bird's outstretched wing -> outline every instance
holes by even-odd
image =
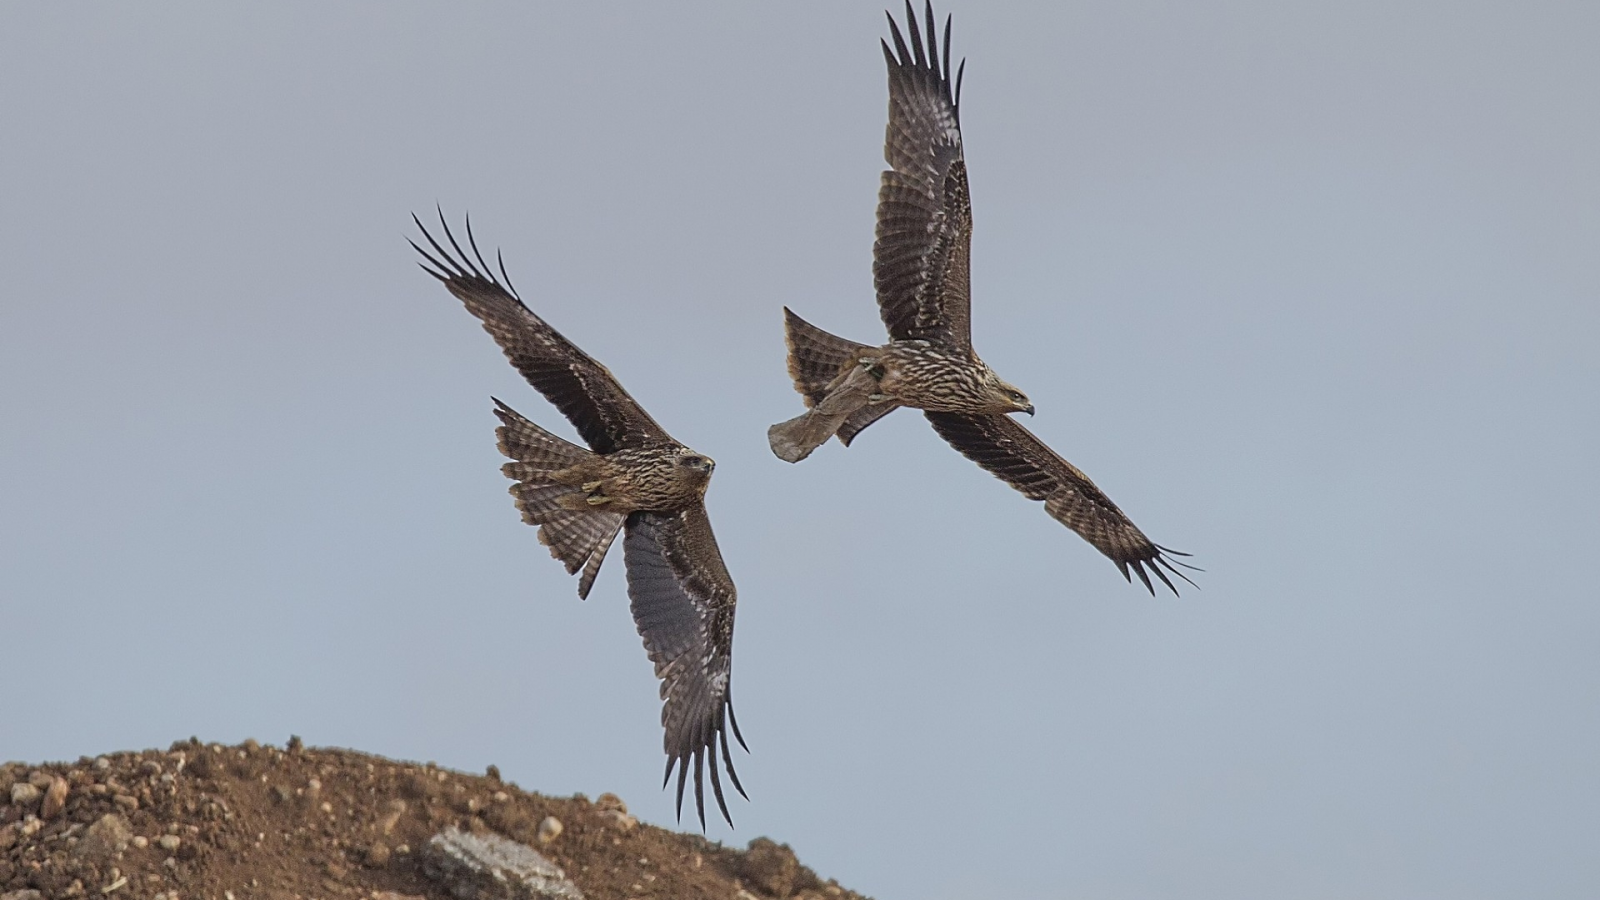
[[[664,748],[668,758],[664,785],[677,767],[677,807],[680,817],[687,772],[693,765],[696,808],[704,828],[703,762],[708,759],[714,796],[724,818],[732,825],[720,782],[717,760],[718,750],[734,787],[744,796],[732,763],[727,734],[730,725],[741,746],[745,746],[732,711],[730,687],[731,649],[736,593],[717,546],[704,507],[697,505],[674,513],[634,512],[626,522],[624,547],[632,612],[640,635],[662,683]]]
[[[959,122],[960,84],[964,61],[953,82],[950,73],[950,21],[946,20],[941,58],[930,1],[925,11],[926,42],[908,0],[906,10],[909,45],[894,20],[889,18],[893,48],[883,41],[891,97],[884,155],[891,168],[883,173],[879,197],[873,271],[880,314],[893,340],[922,339],[964,348],[970,347],[969,257],[972,221]]]
[[[667,434],[619,384],[607,369],[560,334],[519,300],[498,257],[501,280],[497,280],[475,245],[468,219],[467,236],[472,255],[465,254],[440,213],[440,223],[453,254],[440,245],[416,216],[412,215],[434,254],[411,241],[412,246],[425,258],[422,268],[441,281],[483,324],[515,368],[569,419],[594,452],[605,454],[627,447],[671,439]]]
[[[1154,544],[1133,523],[1085,474],[1054,452],[1029,431],[1008,416],[924,412],[936,431],[954,448],[1031,499],[1044,501],[1047,513],[1076,532],[1112,560],[1131,582],[1129,567],[1154,594],[1146,569],[1155,574],[1176,596],[1177,590],[1165,573],[1169,572],[1194,585],[1176,566],[1190,567],[1169,557],[1189,555]]]

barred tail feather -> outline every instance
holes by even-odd
[[[551,474],[583,462],[596,454],[546,431],[496,399],[496,414],[504,424],[496,430],[501,452],[513,460],[502,467],[504,474],[515,482],[510,489],[525,522],[538,527],[538,538],[571,574],[582,570],[578,589],[580,597],[586,599],[609,548],[625,521],[625,516],[610,511],[575,509],[562,499],[583,494],[580,488],[551,480]]]
[[[785,333],[788,352],[788,370],[797,391],[804,396],[807,407],[815,406],[826,395],[828,386],[864,353],[875,348],[836,336],[808,323],[785,307]]]
[[[495,413],[502,423],[496,432],[501,453],[523,465],[519,472],[552,471],[570,467],[595,456],[589,449],[574,444],[547,431],[521,415],[498,399],[494,399],[496,406]],[[522,478],[507,471],[508,476]]]

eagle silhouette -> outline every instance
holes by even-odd
[[[480,255],[467,220],[468,257],[451,233],[441,211],[440,224],[453,253],[443,248],[413,215],[433,253],[410,241],[425,260],[421,267],[444,284],[482,324],[524,378],[567,417],[590,447],[586,450],[547,431],[495,398],[499,450],[512,460],[502,467],[524,521],[539,528],[539,538],[571,573],[579,573],[578,596],[586,598],[610,546],[621,531],[633,618],[661,684],[667,784],[677,767],[677,811],[681,815],[687,772],[693,768],[696,809],[704,829],[703,768],[709,768],[714,797],[724,818],[732,826],[719,777],[718,750],[734,787],[748,799],[734,769],[726,733],[729,726],[743,748],[729,692],[736,592],[717,545],[703,501],[715,463],[673,439],[619,384],[610,372],[531,311],[517,295],[498,255],[500,280]]]
[[[799,417],[769,428],[769,441],[776,456],[797,463],[835,434],[846,446],[870,424],[902,406],[921,409],[937,433],[954,448],[1028,497],[1044,502],[1047,513],[1083,537],[1112,560],[1131,583],[1130,568],[1153,594],[1149,570],[1176,594],[1167,571],[1193,584],[1171,557],[1188,555],[1152,543],[1092,481],[1009,416],[1017,412],[1035,413],[1033,404],[1021,390],[1003,380],[978,356],[971,343],[969,266],[972,218],[959,118],[963,61],[951,80],[950,19],[945,20],[942,55],[930,0],[925,9],[925,40],[910,1],[906,3],[908,41],[891,14],[888,18],[893,45],[881,41],[888,70],[889,112],[884,155],[891,168],[881,174],[873,271],[880,314],[892,341],[876,347],[833,336],[784,308],[789,374],[809,409]]]

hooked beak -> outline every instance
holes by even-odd
[[[1031,417],[1035,416],[1035,407],[1031,404],[1021,411],[1023,411]]]

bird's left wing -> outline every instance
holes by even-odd
[[[473,254],[468,256],[454,238],[440,213],[440,223],[453,254],[442,247],[414,215],[414,220],[435,253],[430,253],[412,241],[412,246],[428,261],[422,268],[441,281],[482,323],[516,369],[572,422],[594,453],[608,454],[623,448],[672,439],[623,388],[607,368],[582,351],[521,302],[500,264],[501,284],[476,248],[468,219],[467,234]]]
[[[1154,594],[1146,567],[1177,595],[1177,590],[1162,568],[1193,584],[1168,557],[1188,555],[1154,544],[1084,473],[1050,449],[1028,430],[1007,415],[971,415],[925,411],[925,415],[938,433],[957,450],[1032,500],[1044,500],[1046,512],[1091,543],[1116,564],[1126,579],[1130,580],[1129,567]]]
[[[674,767],[678,769],[677,806],[680,816],[686,777],[692,761],[697,812],[704,828],[703,762],[708,758],[714,796],[724,818],[732,825],[719,779],[717,756],[719,749],[733,786],[743,795],[729,752],[727,729],[745,746],[733,716],[729,683],[736,591],[719,552],[704,506],[697,505],[674,513],[634,512],[627,520],[624,547],[632,611],[639,633],[662,683],[664,748],[668,758],[665,781],[670,781]]]

